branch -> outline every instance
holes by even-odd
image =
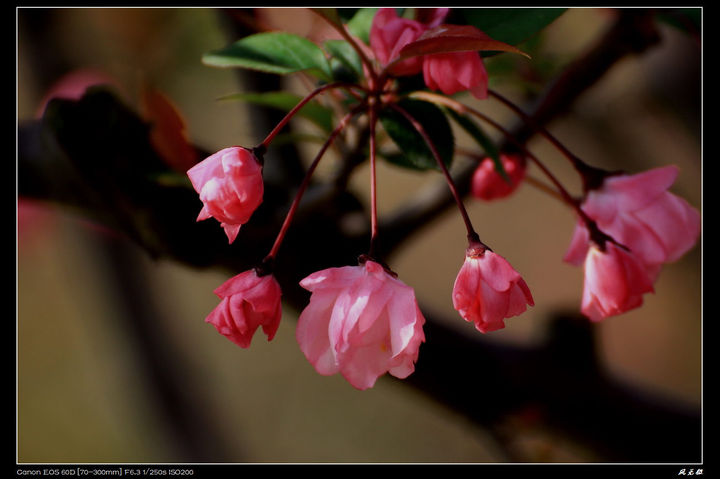
[[[475,333],[471,338],[446,326],[450,322],[426,316],[425,334],[426,338],[414,373],[403,381],[456,412],[461,413],[473,421],[495,431],[501,428],[508,417],[515,416],[521,419],[529,415],[525,427],[543,426],[590,448],[605,462],[669,462],[688,463],[701,462],[701,422],[699,414],[693,408],[649,395],[634,387],[630,387],[609,376],[597,365],[593,324],[577,314],[559,314],[552,322],[545,343],[530,348],[492,343]]]

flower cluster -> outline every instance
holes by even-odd
[[[466,91],[480,100],[495,97],[522,115],[511,103],[488,89],[488,77],[479,50],[520,51],[493,39],[471,25],[445,25],[449,9],[417,9],[415,18],[401,18],[393,8],[378,9],[369,28],[369,45],[361,44],[335,20],[329,20],[358,55],[364,76],[358,83],[324,83],[294,106],[263,142],[254,148],[232,147],[221,150],[186,171],[203,205],[197,221],[214,217],[221,225],[231,244],[263,200],[263,155],[279,130],[319,93],[342,88],[356,103],[334,128],[309,167],[270,252],[258,267],[236,275],[214,291],[222,301],[206,318],[222,334],[242,348],[248,348],[258,327],[272,340],[281,320],[281,287],[272,272],[272,265],[314,170],[328,148],[356,114],[366,113],[371,167],[370,247],[367,254],[361,254],[358,265],[329,268],[309,275],[298,283],[312,294],[308,304],[299,317],[295,336],[301,350],[320,375],[341,374],[355,389],[370,389],[385,372],[402,379],[414,372],[421,344],[425,341],[424,318],[413,291],[375,253],[377,222],[375,164],[377,153],[376,127],[379,115],[391,111],[397,128],[405,125],[426,148],[446,180],[467,229],[468,246],[451,294],[454,309],[481,334],[503,329],[507,319],[521,314],[535,304],[528,284],[510,263],[480,240],[434,140],[435,135],[397,99],[399,78],[421,74],[427,90],[414,93],[416,98],[485,120],[487,116],[447,96]],[[584,180],[592,173],[581,198],[573,198],[538,158],[521,146],[517,151],[481,156],[470,185],[473,198],[488,201],[509,197],[526,178],[528,165],[534,163],[555,185],[554,197],[560,197],[577,215],[578,223],[565,260],[571,264],[584,266],[585,282],[580,311],[594,322],[641,306],[645,294],[654,291],[654,283],[664,263],[675,261],[694,246],[700,233],[700,215],[690,204],[668,191],[679,172],[675,167],[665,167],[634,175],[605,172],[588,166],[562,148]],[[546,131],[531,124],[557,146],[562,145]],[[250,51],[256,46],[251,41],[235,51]],[[323,73],[322,64],[312,63],[308,65]],[[295,39],[296,47],[313,48]],[[257,69],[258,59],[254,56],[251,65]]]
[[[428,88],[441,91],[447,95],[469,90],[476,98],[482,99],[487,98],[488,75],[478,51],[456,51],[431,54],[400,59],[402,48],[415,41],[434,28],[442,27],[442,23],[449,12],[448,8],[431,9],[424,22],[398,17],[394,8],[382,8],[376,13],[370,33],[370,45],[377,59],[384,66],[395,76],[413,75],[422,72],[425,83]],[[471,26],[464,26],[480,36],[484,35],[480,30]]]
[[[583,216],[577,224],[565,261],[575,265],[584,264],[585,282],[581,312],[595,321],[634,309],[642,304],[642,294],[653,291],[653,285],[664,263],[676,261],[694,246],[700,234],[700,213],[681,198],[667,191],[674,182],[678,172],[676,167],[668,166],[633,175],[624,174],[607,176],[600,187],[589,191],[581,205]],[[597,229],[610,236],[613,242],[593,239],[591,228]]]

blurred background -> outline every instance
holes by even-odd
[[[249,350],[241,350],[203,320],[218,302],[212,291],[229,277],[228,271],[196,269],[162,259],[152,260],[143,250],[67,209],[22,199],[18,204],[17,295],[17,461],[23,463],[185,462],[191,453],[165,418],[173,405],[156,373],[147,369],[136,333],[129,327],[135,314],[148,316],[166,341],[164,356],[181,377],[192,420],[212,438],[201,446],[212,462],[505,462],[520,458],[529,462],[601,462],[600,454],[566,437],[533,426],[517,427],[502,445],[497,436],[397,381],[381,378],[372,390],[356,391],[341,376],[320,377],[300,352],[294,339],[295,311],[288,309],[275,339],[269,344],[259,332]],[[238,102],[218,102],[219,97],[243,90],[235,72],[203,66],[201,54],[232,42],[217,10],[198,8],[18,8],[17,111],[19,121],[35,118],[50,87],[71,71],[84,70],[112,77],[132,104],[143,81],[162,91],[182,113],[190,141],[211,152],[230,145],[259,143],[248,127],[252,119]],[[702,189],[700,46],[697,38],[660,23],[661,42],[642,55],[624,58],[549,127],[555,136],[590,165],[634,172],[675,163],[681,171],[671,190],[701,210]],[[702,276],[700,244],[677,263],[667,265],[642,308],[594,325],[601,365],[621,381],[697,410],[702,402]],[[531,344],[544,340],[548,319],[556,312],[580,308],[582,270],[562,262],[576,220],[570,209],[526,183],[510,198],[489,204],[467,199],[468,211],[482,239],[520,271],[533,292],[536,306],[485,338],[500,343]],[[409,241],[388,261],[404,282],[414,287],[424,309],[469,335],[479,334],[453,312],[450,293],[466,247],[464,228],[456,210],[448,211]],[[612,10],[579,8],[569,10],[544,31],[533,61],[555,73],[592,45],[614,19]],[[391,211],[419,189],[438,182],[440,176],[380,164],[378,189],[380,215]],[[528,145],[575,193],[579,186],[566,161],[546,142],[536,137]],[[290,15],[294,32],[309,35],[315,27],[315,16],[297,9],[265,9],[266,20],[282,26]],[[521,103],[528,93],[500,74],[490,86]],[[118,260],[134,269],[135,304],[127,304],[127,284],[116,277]],[[516,117],[494,101],[475,104],[502,123],[512,124]],[[367,198],[368,170],[359,168],[350,184],[360,197]],[[123,242],[122,258],[108,258],[106,241]],[[528,85],[542,90],[546,77]]]

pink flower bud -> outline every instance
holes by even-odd
[[[384,67],[397,58],[400,50],[409,43],[416,40],[426,29],[424,25],[414,20],[399,18],[393,8],[381,8],[374,16],[370,32],[370,46],[376,58]],[[422,57],[418,56],[401,61],[391,67],[391,73],[398,76],[418,74],[422,69]]]
[[[231,147],[220,150],[188,170],[187,174],[204,205],[196,221],[213,217],[220,222],[225,231],[230,243],[234,241],[242,224],[247,222],[255,210],[262,203],[263,189],[262,168],[258,160],[250,150],[240,147]]]
[[[595,222],[601,231],[629,249],[645,266],[649,275],[654,279],[663,263],[677,260],[694,246],[700,234],[700,213],[681,198],[667,191],[677,177],[677,168],[672,166],[653,169],[636,175],[619,175],[606,177],[601,188],[590,191],[580,208]],[[565,260],[574,264],[581,263],[589,246],[587,232],[581,220],[577,226]]]
[[[221,299],[220,304],[206,317],[206,322],[213,324],[218,331],[242,348],[248,348],[257,328],[261,326],[269,341],[272,340],[279,326],[281,315],[281,288],[276,279],[271,275],[258,276],[255,270],[248,270],[230,279],[215,290],[215,294]]]
[[[300,315],[296,332],[296,337],[302,351],[320,375],[330,375],[339,373],[356,388],[362,390],[373,386],[378,377],[388,372],[397,378],[405,378],[413,372],[420,345],[424,340],[423,325],[425,320],[417,304],[414,290],[386,272],[380,264],[367,260],[364,265],[326,269],[312,274],[299,283],[302,287],[312,292],[309,304]]]
[[[607,240],[604,253],[593,244],[589,249],[584,263],[585,275],[581,312],[592,321],[599,321],[607,317],[617,315],[638,307],[642,305],[643,301],[642,295],[649,292],[654,292],[652,281],[643,264],[638,258]]]
[[[469,90],[473,96],[479,99],[485,99],[488,95],[488,75],[478,51],[459,51],[458,52],[438,53],[423,56],[422,69],[426,86],[433,90],[439,90],[448,95]]]
[[[459,272],[453,288],[453,306],[467,322],[474,322],[477,330],[483,333],[505,328],[504,319],[521,314],[526,310],[528,304],[533,306],[534,302],[529,288],[518,272],[501,256],[489,250],[485,250],[478,254],[467,254],[464,263]]]
[[[510,181],[506,181],[495,168],[495,163],[491,158],[487,157],[482,160],[474,172],[471,185],[471,192],[473,196],[483,200],[489,201],[506,197],[515,191],[525,176],[526,168],[526,164],[523,158],[517,155],[511,154],[500,154],[500,160],[506,173]]]

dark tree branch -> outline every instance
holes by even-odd
[[[698,413],[691,407],[644,393],[607,375],[597,363],[592,324],[576,313],[554,317],[545,343],[538,346],[522,347],[496,344],[475,335],[467,337],[429,317],[425,327],[426,343],[422,345],[416,371],[404,381],[456,412],[460,412],[477,423],[496,431],[501,426],[503,419],[514,414],[521,417],[528,411],[533,418],[528,420],[569,437],[588,448],[605,462],[668,462],[691,463],[701,461],[701,425]]]

